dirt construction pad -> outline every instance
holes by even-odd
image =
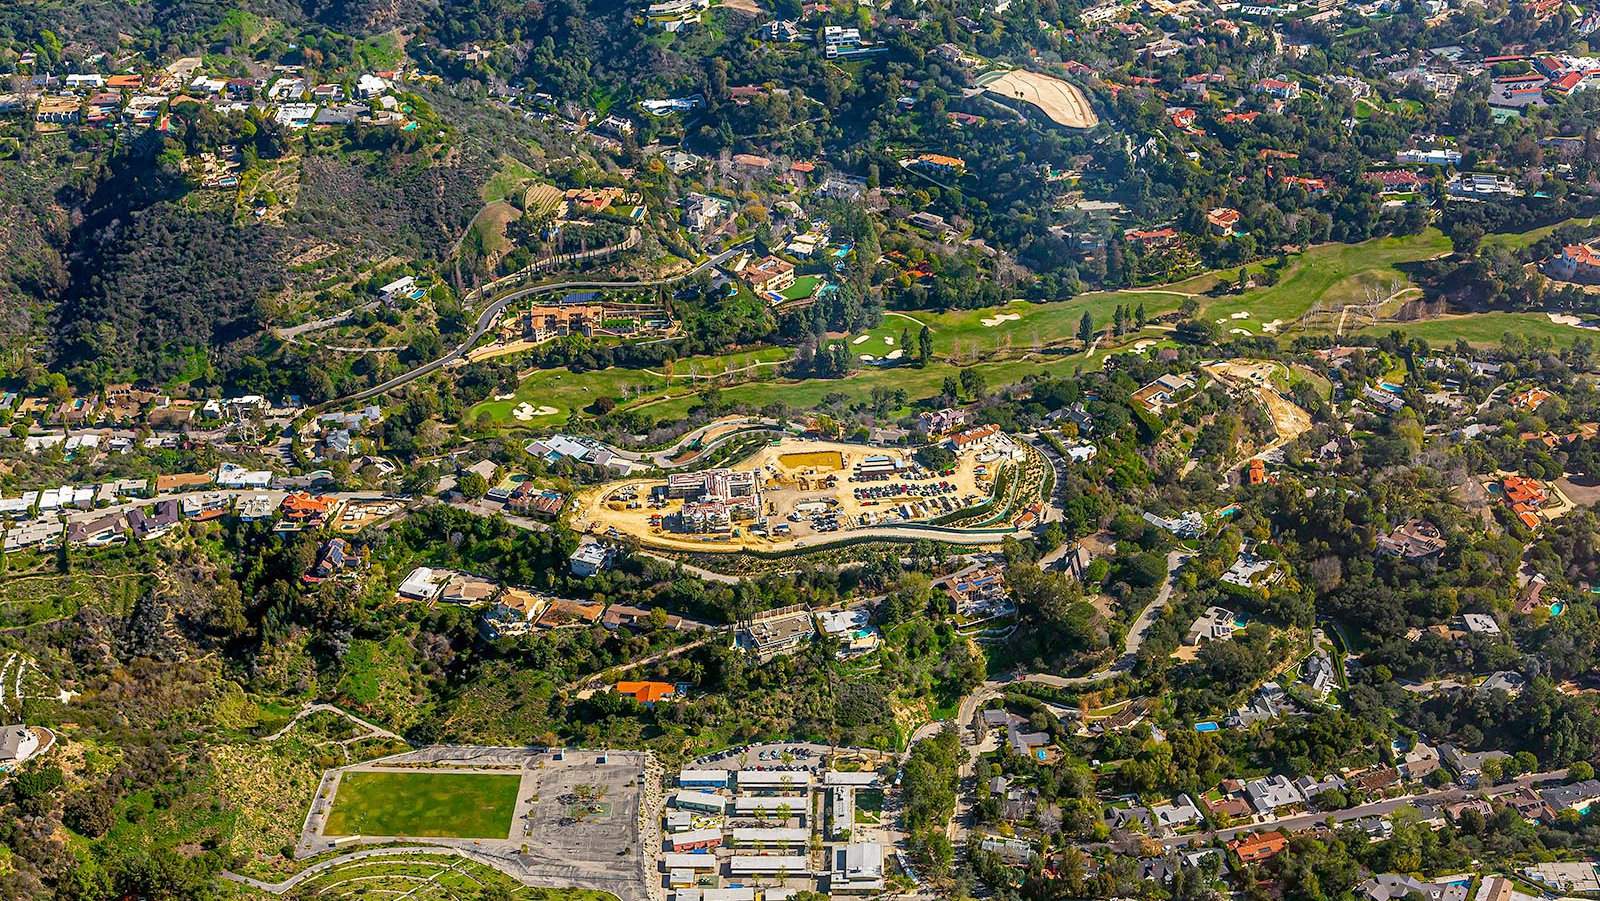
[[[733,552],[743,550],[783,550],[838,541],[864,530],[932,520],[988,502],[998,471],[1013,461],[1020,448],[1011,437],[998,433],[972,443],[958,455],[957,465],[947,473],[933,474],[913,465],[907,449],[785,438],[732,465],[732,470],[755,471],[760,487],[760,519],[766,520],[765,532],[747,515],[723,533],[697,533],[680,530],[673,525],[684,506],[683,499],[661,499],[664,480],[624,479],[581,491],[574,499],[572,527],[581,532],[627,534],[654,548],[703,552]],[[869,460],[897,460],[901,468],[891,477],[864,480],[859,474]]]
[[[1098,119],[1081,89],[1070,83],[1047,75],[1019,69],[1010,71],[984,85],[985,90],[992,94],[1025,102],[1037,108],[1055,123],[1068,128],[1091,129],[1098,125]]]

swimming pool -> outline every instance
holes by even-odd
[[[1203,722],[1195,724],[1194,729],[1197,732],[1206,733],[1219,731],[1220,727],[1218,723],[1214,722]]]
[[[1551,604],[1549,608],[1552,616],[1561,616],[1565,609],[1565,603],[1557,601]]]

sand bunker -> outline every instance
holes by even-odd
[[[1265,333],[1275,333],[1284,324],[1282,319],[1275,319],[1262,325],[1262,331]]]
[[[1240,311],[1232,314],[1230,318],[1235,320],[1248,319],[1251,317],[1248,311]]]
[[[536,408],[527,402],[523,402],[513,409],[511,415],[519,421],[529,421],[537,417],[553,415],[559,412],[557,408],[549,406],[540,406]]]
[[[1234,328],[1229,330],[1231,334],[1248,336],[1253,334],[1249,330],[1240,328]]]
[[[860,354],[859,359],[863,362],[873,362],[876,358],[872,355],[868,354]]]
[[[992,328],[1002,324],[1008,321],[1014,321],[1022,319],[1019,314],[1007,313],[999,313],[992,317],[984,318],[980,320],[981,324],[987,328]]]
[[[496,401],[505,401],[512,400],[516,397],[514,392],[499,394],[494,395],[492,399]]]
[[[1547,316],[1552,323],[1567,325],[1580,328],[1595,329],[1600,327],[1593,323],[1584,320],[1572,314],[1547,312]]]
[[[852,344],[857,345],[861,344],[869,340],[871,336],[866,334],[863,334],[853,339]]]
[[[1141,340],[1136,342],[1132,349],[1133,352],[1143,354],[1158,343],[1153,340]]]
[[[895,342],[895,338],[891,336],[885,336],[884,341],[887,346],[894,346]]]
[[[904,355],[904,350],[898,348],[885,355],[884,359],[889,360],[900,360]]]

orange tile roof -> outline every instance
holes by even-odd
[[[639,703],[650,704],[676,695],[674,686],[668,683],[652,681],[619,681],[616,685],[617,693],[632,695]]]
[[[1287,845],[1287,838],[1283,833],[1276,831],[1256,835],[1252,835],[1239,839],[1234,839],[1228,843],[1229,848],[1237,854],[1242,862],[1252,862],[1270,858],[1283,851]]]
[[[333,504],[333,498],[315,497],[306,493],[299,493],[286,496],[282,503],[282,509],[287,517],[306,517],[328,513]]]
[[[1541,504],[1545,502],[1546,496],[1543,486],[1531,479],[1515,475],[1505,477],[1502,481],[1502,486],[1507,500],[1513,504]]]
[[[1555,395],[1541,388],[1533,387],[1512,396],[1509,402],[1514,406],[1524,407],[1530,409],[1535,409]]]

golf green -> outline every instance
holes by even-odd
[[[508,837],[521,776],[510,775],[411,772],[349,772],[341,778],[323,834],[504,839]]]

